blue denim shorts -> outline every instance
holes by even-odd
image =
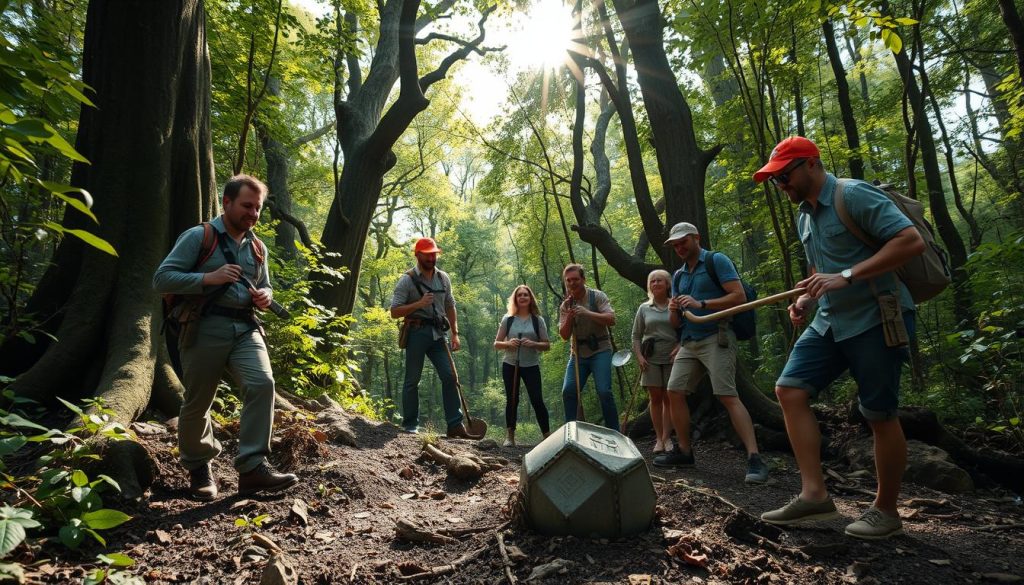
[[[883,330],[879,325],[851,338],[838,342],[834,340],[831,329],[823,337],[809,326],[798,340],[776,385],[806,390],[812,399],[848,369],[857,384],[860,411],[870,421],[888,420],[896,417],[899,401],[899,389],[902,366],[909,358],[908,347],[892,348],[885,346]],[[915,329],[914,313],[908,311],[903,314],[908,334],[913,337]]]

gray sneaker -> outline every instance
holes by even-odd
[[[761,520],[770,524],[779,525],[789,525],[804,521],[817,520],[827,520],[837,518],[839,514],[831,497],[822,502],[807,502],[798,496],[781,508],[766,512],[761,515]]]
[[[762,483],[767,480],[769,473],[769,469],[758,453],[754,453],[749,456],[747,470],[745,477],[745,483]]]
[[[692,451],[684,453],[677,444],[673,449],[655,457],[653,460],[653,465],[659,467],[693,467],[695,464],[695,459]]]
[[[848,535],[857,538],[871,540],[883,539],[903,534],[901,519],[898,516],[894,517],[873,506],[856,521],[848,525],[844,531]]]

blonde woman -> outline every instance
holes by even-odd
[[[508,300],[508,310],[499,327],[494,343],[494,348],[505,352],[502,368],[506,397],[505,415],[507,434],[504,446],[514,446],[520,391],[520,381],[524,382],[541,431],[546,438],[550,433],[548,412],[543,402],[540,367],[540,352],[550,350],[550,342],[545,321],[540,315],[533,291],[526,285],[518,285]]]
[[[671,324],[668,307],[671,284],[669,272],[663,270],[654,270],[648,276],[647,282],[648,302],[642,304],[637,311],[632,330],[632,347],[641,369],[641,383],[650,394],[650,413],[656,436],[654,453],[659,454],[673,449],[670,438],[672,428],[666,388],[675,354],[678,349],[678,334]]]

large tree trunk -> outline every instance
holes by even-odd
[[[215,204],[213,166],[209,127],[210,65],[205,36],[205,15],[202,0],[130,1],[92,0],[88,8],[82,78],[94,91],[95,108],[82,106],[76,147],[92,164],[75,164],[71,184],[87,189],[96,200],[93,209],[102,224],[93,226],[76,211],[67,211],[64,225],[92,231],[112,244],[120,256],[113,257],[69,237],[58,247],[53,265],[37,289],[31,304],[45,309],[44,317],[53,317],[57,342],[22,353],[21,348],[2,348],[7,359],[29,359],[28,368],[12,385],[18,394],[49,403],[56,395],[74,400],[93,395],[103,398],[121,423],[128,423],[146,408],[155,389],[165,408],[174,408],[180,385],[168,366],[160,335],[159,302],[151,287],[152,274],[180,232],[213,214]]]
[[[914,75],[911,61],[905,51],[893,52],[911,107],[925,176],[929,206],[936,228],[949,253],[952,272],[955,315],[958,321],[973,322],[973,306],[970,283],[966,270],[967,254],[966,248],[948,209],[931,123],[927,115],[927,108],[924,97]],[[914,174],[912,165],[908,170],[908,174]]]
[[[1014,0],[999,0],[999,7],[1001,16],[1009,32],[1013,46],[1020,79],[1024,82],[1024,24],[1019,13],[1017,11]]]

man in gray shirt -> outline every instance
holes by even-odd
[[[432,238],[419,238],[413,249],[417,262],[415,266],[400,277],[396,284],[391,305],[391,317],[404,319],[403,330],[406,341],[405,377],[402,392],[402,427],[409,432],[418,432],[418,389],[425,358],[429,358],[438,374],[442,387],[442,398],[447,426],[447,436],[455,438],[474,438],[465,430],[454,373],[448,359],[446,332],[451,330],[451,350],[456,351],[460,348],[455,301],[451,293],[451,282],[447,273],[436,268],[437,258],[441,251]]]
[[[221,445],[213,434],[210,412],[224,369],[228,367],[242,387],[243,405],[240,423],[238,453],[233,463],[239,473],[238,492],[243,495],[261,491],[281,491],[298,482],[296,475],[276,473],[265,460],[270,451],[275,395],[275,382],[262,329],[255,315],[255,309],[264,310],[271,305],[272,293],[263,245],[252,232],[267,195],[267,188],[262,182],[248,175],[236,175],[225,184],[223,195],[223,214],[209,222],[218,245],[211,250],[205,250],[207,227],[201,224],[183,232],[154,275],[153,285],[157,292],[184,296],[183,308],[191,307],[193,318],[183,322],[179,343],[185,395],[179,416],[178,437],[180,461],[190,474],[190,493],[198,500],[213,500],[218,491],[209,462],[221,452]],[[242,277],[254,284],[254,289],[243,283]]]

